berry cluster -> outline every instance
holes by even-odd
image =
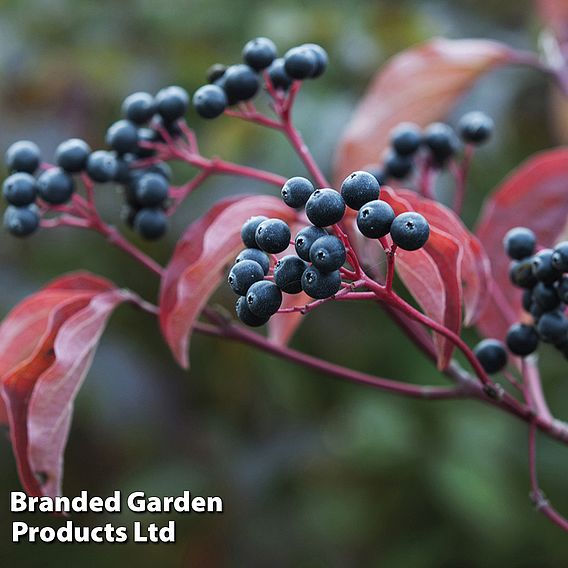
[[[404,179],[413,171],[420,149],[424,150],[426,157],[432,165],[438,168],[444,167],[450,159],[460,151],[460,138],[463,143],[473,145],[480,145],[488,141],[492,134],[494,128],[494,124],[491,118],[482,112],[474,111],[466,114],[460,119],[457,134],[452,127],[444,123],[432,123],[422,131],[418,125],[408,122],[401,123],[390,132],[390,147],[385,154],[382,167],[368,169],[376,176],[380,183],[385,183],[388,178]]]
[[[59,206],[67,204],[71,200],[76,188],[75,175],[84,174],[94,183],[114,182],[122,186],[125,199],[123,219],[146,239],[155,239],[161,237],[167,229],[166,209],[171,172],[166,162],[157,162],[150,166],[140,167],[136,162],[155,156],[152,143],[163,142],[162,131],[173,137],[179,135],[178,120],[182,118],[188,109],[189,99],[188,93],[182,87],[172,86],[160,90],[155,96],[142,92],[133,93],[125,99],[122,105],[123,118],[109,126],[106,135],[106,142],[110,149],[93,151],[85,141],[74,138],[63,141],[56,149],[54,166],[41,164],[40,150],[34,142],[20,141],[10,146],[5,157],[6,165],[11,174],[3,183],[3,194],[9,205],[4,216],[5,227],[15,236],[25,236],[34,232],[40,224],[40,210],[35,204],[37,197],[44,206]]]
[[[304,208],[310,224],[298,232],[293,243],[296,252],[276,259],[272,268],[269,255],[281,254],[292,244],[290,227],[281,220],[257,216],[246,221],[241,230],[242,241],[247,248],[240,253],[229,273],[228,282],[234,292],[240,296],[236,305],[237,315],[242,322],[251,326],[263,326],[282,304],[282,292],[294,295],[303,291],[313,299],[325,299],[334,296],[342,287],[342,268],[348,259],[344,241],[332,233],[333,226],[342,221],[347,206],[358,211],[357,227],[365,237],[376,239],[390,234],[394,244],[405,250],[417,250],[425,244],[429,236],[429,225],[423,216],[414,212],[407,212],[396,216],[389,204],[380,199],[380,187],[375,177],[367,172],[357,171],[349,175],[342,184],[340,192],[330,188],[316,189],[308,179],[294,176],[283,185],[281,192],[283,202],[295,209]]]
[[[288,90],[294,80],[301,80],[319,77],[326,69],[328,62],[328,55],[321,46],[314,44],[305,44],[288,50],[284,56],[279,59],[277,48],[273,41],[264,37],[259,37],[249,41],[244,47],[242,53],[243,63],[227,66],[220,64],[215,64],[210,67],[207,73],[208,84],[201,87],[193,94],[192,103],[197,113],[204,118],[211,119],[219,116],[230,106],[251,100],[258,92],[261,86],[263,71],[274,89],[284,91]]]

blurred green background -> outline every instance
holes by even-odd
[[[95,495],[142,490],[154,495],[175,495],[188,488],[197,495],[222,495],[226,509],[222,515],[178,515],[176,545],[11,545],[8,491],[20,489],[8,439],[0,441],[0,565],[5,567],[98,566],[394,567],[560,567],[568,565],[568,538],[530,508],[526,460],[526,425],[474,402],[412,402],[340,382],[235,344],[195,336],[190,374],[177,369],[151,317],[124,306],[112,319],[78,400],[66,457],[64,493],[74,495],[85,489]],[[322,79],[305,86],[297,105],[297,122],[320,164],[329,171],[333,150],[354,105],[377,68],[393,53],[431,36],[497,38],[522,49],[536,44],[538,25],[528,0],[395,1],[257,2],[250,0],[164,1],[0,0],[0,151],[18,138],[36,139],[48,159],[59,141],[72,135],[86,138],[93,147],[102,147],[105,129],[118,114],[122,98],[136,89],[154,91],[176,82],[192,91],[203,83],[205,70],[212,62],[237,62],[244,42],[258,34],[272,37],[283,51],[301,42],[318,41],[330,52],[331,68]],[[517,69],[499,71],[483,79],[450,117],[450,122],[466,109],[480,108],[494,116],[498,129],[495,140],[476,157],[465,217],[472,224],[482,200],[512,167],[534,151],[558,144],[549,102],[549,84],[537,74]],[[329,305],[310,316],[292,343],[307,351],[361,370],[403,380],[444,384],[434,369],[381,313],[356,305]],[[2,312],[61,272],[85,267],[155,299],[157,281],[95,235],[57,229],[22,242],[4,235],[0,240],[0,308]],[[303,174],[303,167],[278,135],[225,118],[209,124],[189,114],[205,152],[290,175]],[[164,263],[182,228],[220,197],[241,191],[275,191],[241,179],[215,179],[183,206],[166,241],[141,246]],[[543,439],[539,459],[543,486],[561,510],[568,511],[568,450]],[[568,416],[566,364],[548,350],[542,359],[545,387],[555,413]],[[118,222],[119,199],[110,186],[98,192],[107,219]],[[132,523],[134,516],[80,516],[74,521],[91,525]],[[29,523],[60,525],[60,520],[29,516]],[[223,289],[215,299],[230,308],[231,296]],[[166,523],[170,515],[150,519]],[[179,181],[188,173],[177,169]]]

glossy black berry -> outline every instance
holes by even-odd
[[[412,157],[405,155],[401,155],[390,149],[386,154],[383,166],[387,175],[395,179],[403,179],[409,175],[413,171],[414,163]]]
[[[424,144],[428,147],[434,160],[437,165],[442,165],[459,150],[459,142],[452,128],[446,124],[442,123],[433,123],[426,128],[423,135]]]
[[[135,156],[142,159],[154,156],[156,153],[156,148],[148,147],[147,144],[153,144],[159,141],[159,134],[151,128],[142,127],[137,129],[137,146],[135,152],[134,151]]]
[[[394,243],[399,247],[405,250],[412,251],[421,248],[427,241],[429,237],[430,231],[428,223],[424,217],[420,214],[415,212],[407,212],[396,216],[391,225],[390,234]]]
[[[247,220],[243,225],[241,231],[241,238],[245,246],[249,248],[259,248],[259,247],[256,241],[256,231],[259,225],[263,222],[267,220],[268,218],[264,216],[255,216]]]
[[[252,260],[241,260],[232,267],[228,276],[228,282],[232,290],[237,294],[242,296],[246,295],[251,285],[264,279],[264,272],[260,264]]]
[[[552,259],[553,253],[552,249],[544,249],[536,253],[532,258],[532,264],[534,276],[540,281],[547,284],[551,284],[560,279],[562,273],[552,265]]]
[[[201,87],[194,93],[192,101],[196,111],[202,118],[212,119],[217,117],[224,112],[228,104],[227,96],[224,90],[217,85],[209,84]]]
[[[527,312],[530,312],[533,301],[533,293],[532,289],[525,289],[522,294],[522,305],[523,309]]]
[[[286,223],[279,219],[269,219],[259,224],[256,230],[255,239],[258,247],[266,252],[274,254],[282,252],[290,245],[291,234],[290,229]]]
[[[541,307],[543,311],[549,311],[558,307],[560,303],[560,299],[558,295],[557,290],[554,286],[540,282],[533,288],[533,300]]]
[[[112,124],[107,131],[105,140],[107,144],[119,154],[132,153],[136,151],[138,147],[138,130],[135,124],[128,120],[123,119]]]
[[[484,370],[490,374],[496,373],[504,369],[507,363],[507,355],[504,344],[502,342],[495,339],[483,339],[474,349],[474,353]]]
[[[238,263],[244,260],[252,260],[258,263],[262,268],[265,276],[269,273],[270,264],[269,259],[267,254],[257,248],[247,248],[240,252],[236,258],[234,263]]]
[[[371,173],[364,171],[355,171],[345,178],[341,186],[340,191],[346,205],[352,209],[358,210],[368,202],[379,199],[380,191],[380,186],[378,181]]]
[[[290,87],[292,83],[292,79],[286,72],[285,67],[285,63],[283,58],[279,58],[274,60],[270,66],[267,71],[271,82],[274,88],[278,90],[282,90],[286,91]]]
[[[24,237],[29,235],[36,231],[39,226],[40,219],[39,210],[36,205],[32,204],[24,207],[18,207],[11,205],[6,208],[4,215],[4,228],[14,236]]]
[[[134,227],[139,234],[144,238],[150,240],[154,240],[163,236],[167,229],[167,216],[163,210],[156,208],[143,208],[138,211],[134,220]]]
[[[138,178],[135,184],[135,191],[137,202],[144,207],[155,207],[162,204],[168,196],[169,185],[167,179],[163,176],[157,173],[146,173]]]
[[[302,292],[302,286],[301,282],[302,276],[308,265],[305,261],[294,255],[287,255],[282,258],[275,264],[274,271],[274,283],[284,292],[290,294],[296,294]]]
[[[33,141],[22,140],[14,143],[8,148],[5,154],[5,162],[7,169],[11,172],[19,171],[33,174],[39,167],[41,160],[41,155],[39,147]]]
[[[339,222],[343,217],[346,205],[341,195],[333,189],[326,188],[324,189],[318,189],[311,195],[306,204],[305,212],[308,218],[313,225],[320,227],[326,227]]]
[[[527,356],[536,351],[539,342],[539,338],[534,326],[524,324],[520,323],[516,323],[509,328],[506,338],[506,343],[509,350],[514,354],[523,357]]]
[[[186,90],[178,86],[170,86],[159,91],[155,98],[155,102],[157,111],[164,120],[166,122],[170,123],[184,116],[189,106],[189,96]]]
[[[86,166],[87,160],[91,152],[90,146],[82,139],[73,138],[64,141],[58,145],[55,154],[55,158],[56,164],[67,172],[72,173],[77,173],[83,171]]]
[[[9,204],[19,207],[29,205],[35,201],[37,191],[35,178],[30,174],[23,172],[16,172],[5,179],[2,186],[3,196]]]
[[[509,230],[505,235],[503,239],[503,245],[507,255],[511,258],[517,260],[521,260],[534,254],[536,243],[536,236],[530,229],[523,227],[516,227]]]
[[[246,299],[248,307],[253,314],[260,318],[270,317],[277,312],[281,305],[282,301],[282,293],[280,289],[274,282],[264,280],[255,283],[251,285],[246,295]]]
[[[537,325],[537,332],[542,341],[555,344],[561,342],[566,338],[568,331],[568,320],[564,314],[560,311],[553,311],[542,314]]]
[[[260,86],[258,74],[250,66],[243,64],[237,64],[229,67],[223,77],[224,81],[224,88],[228,98],[234,101],[247,101],[256,95]]]
[[[559,243],[555,246],[551,260],[553,267],[558,270],[562,272],[568,272],[568,241],[564,241]]]
[[[54,167],[44,171],[37,179],[37,189],[40,198],[47,203],[54,205],[64,204],[70,200],[75,188],[74,179],[62,169],[58,167]]]
[[[492,135],[494,130],[494,122],[489,116],[482,112],[476,111],[465,114],[460,120],[458,126],[458,131],[461,137],[464,142],[476,145],[480,145],[488,141]]]
[[[393,149],[399,156],[409,156],[415,154],[421,145],[422,139],[422,133],[420,128],[416,124],[408,122],[401,123],[391,131],[390,138],[390,142]]]
[[[310,259],[314,266],[322,272],[332,272],[339,269],[346,262],[346,252],[345,247],[339,238],[333,235],[325,235],[316,240],[310,249]]]
[[[251,40],[244,46],[242,54],[244,62],[252,68],[258,71],[265,69],[272,63],[277,56],[277,48],[273,41],[265,37],[258,37]]]
[[[219,63],[211,65],[208,69],[206,73],[206,78],[209,83],[214,83],[223,77],[227,69],[227,66]]]
[[[320,45],[312,43],[306,43],[299,47],[305,48],[311,50],[315,57],[315,61],[316,61],[314,69],[310,76],[313,79],[318,77],[322,75],[325,71],[328,65],[329,61],[328,55],[326,51]]]
[[[563,275],[556,284],[557,293],[560,299],[564,303],[568,303],[568,275]]]
[[[304,46],[298,46],[287,51],[284,57],[284,65],[287,75],[292,78],[298,80],[303,80],[312,77],[317,70],[318,66],[318,62],[314,50]]]
[[[100,150],[90,154],[87,161],[86,172],[93,181],[103,183],[113,180],[117,173],[118,167],[117,159],[112,153]]]
[[[310,250],[314,242],[327,234],[324,229],[314,226],[307,226],[298,232],[295,239],[295,250],[297,255],[302,259],[306,261],[310,261]]]
[[[156,112],[156,104],[154,98],[151,94],[144,92],[137,92],[130,95],[123,101],[122,108],[122,115],[128,120],[138,125],[142,125],[150,121]]]
[[[390,232],[392,224],[395,218],[395,214],[391,206],[387,203],[377,199],[366,204],[359,210],[357,217],[357,226],[359,230],[365,237],[372,238],[378,238],[386,236]]]
[[[309,198],[314,191],[314,186],[309,180],[303,177],[298,176],[288,179],[282,188],[281,193],[283,201],[289,206],[293,208],[299,208],[304,207]]]
[[[339,291],[341,287],[341,276],[339,270],[325,273],[313,266],[309,266],[303,273],[301,282],[303,291],[311,297],[315,299],[323,299],[331,297]]]
[[[262,317],[258,317],[251,312],[249,308],[245,297],[240,297],[236,303],[236,310],[237,316],[242,323],[249,326],[254,327],[258,327],[263,325],[267,323],[271,316]]]
[[[531,289],[539,282],[533,272],[533,257],[529,257],[519,261],[512,261],[509,268],[509,273],[510,281],[517,287],[528,289]]]

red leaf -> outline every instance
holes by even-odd
[[[189,365],[188,351],[191,330],[199,315],[211,295],[225,276],[226,265],[231,262],[243,246],[240,239],[240,231],[243,223],[251,216],[262,215],[279,218],[290,223],[296,219],[296,212],[288,207],[279,199],[273,196],[257,195],[253,196],[237,196],[220,201],[204,216],[189,226],[176,248],[162,280],[160,295],[160,324],[162,332],[176,359],[186,369]]]
[[[554,244],[565,227],[568,215],[568,201],[566,197],[568,174],[568,149],[563,148],[544,152],[533,156],[512,173],[496,190],[485,203],[476,232],[486,251],[490,260],[495,283],[488,292],[490,297],[488,304],[478,324],[480,331],[485,335],[503,339],[509,326],[519,319],[521,291],[510,283],[508,275],[509,261],[503,249],[502,241],[505,234],[510,228],[517,226],[526,226],[534,231],[541,246],[548,247]]]
[[[86,273],[66,276],[53,282],[34,295],[26,299],[10,312],[0,326],[0,379],[3,397],[7,407],[12,443],[22,484],[29,494],[54,496],[60,493],[62,472],[63,453],[69,430],[73,401],[89,367],[97,344],[111,311],[120,303],[133,297],[130,293],[117,289],[112,283]]]
[[[340,142],[335,160],[335,178],[339,183],[351,172],[377,162],[387,145],[390,130],[402,121],[411,121],[424,126],[447,115],[451,108],[482,74],[501,65],[515,61],[519,58],[519,54],[503,44],[487,40],[456,40],[435,39],[411,48],[395,56],[379,71],[356,110]]]

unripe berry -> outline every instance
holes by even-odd
[[[489,116],[482,112],[476,111],[465,114],[460,120],[458,126],[458,130],[462,139],[464,142],[476,145],[480,145],[488,141],[493,133],[494,129],[494,122]]]
[[[516,323],[509,328],[506,338],[506,342],[507,346],[512,353],[521,357],[525,357],[536,351],[539,341],[538,335],[534,327],[520,323]]]
[[[49,204],[56,205],[64,204],[70,200],[75,188],[74,181],[72,177],[59,167],[55,167],[45,171],[38,177],[37,184],[38,193],[42,200]]]
[[[24,207],[16,207],[11,205],[6,208],[4,215],[4,226],[13,236],[24,237],[29,235],[36,231],[39,226],[40,220],[39,210],[36,205],[32,204]]]
[[[241,231],[241,238],[244,245],[248,248],[259,248],[259,247],[256,241],[256,231],[259,225],[268,219],[264,216],[255,216],[247,220],[243,225]]]
[[[257,71],[263,70],[269,66],[277,56],[277,48],[273,41],[265,37],[258,37],[251,40],[244,46],[242,55],[245,63]]]
[[[399,156],[407,156],[415,154],[419,148],[422,141],[422,133],[420,128],[416,124],[408,122],[403,122],[398,125],[391,131],[390,138],[390,142],[393,149]]]
[[[189,96],[186,90],[178,86],[170,86],[159,91],[156,96],[155,100],[157,111],[166,123],[170,123],[184,116],[187,111],[189,104]]]
[[[235,263],[238,263],[244,260],[251,260],[256,262],[263,268],[264,275],[268,274],[270,266],[269,259],[266,253],[257,248],[248,248],[241,251],[235,260]]]
[[[306,294],[315,299],[323,299],[331,297],[339,291],[341,287],[341,276],[339,270],[326,273],[322,272],[312,265],[306,269],[302,276],[302,288]]]
[[[264,280],[252,284],[247,292],[246,299],[249,310],[255,315],[260,318],[270,317],[277,312],[281,305],[282,301],[282,293],[279,287],[274,282]]]
[[[11,172],[23,172],[33,174],[39,167],[41,160],[41,155],[39,147],[33,141],[22,140],[14,143],[8,148],[5,154],[5,162],[7,169]]]
[[[309,180],[303,177],[298,176],[288,179],[282,188],[281,193],[283,201],[289,206],[293,208],[299,208],[304,207],[309,198],[314,191],[314,186]]]
[[[201,87],[194,93],[192,101],[196,112],[202,117],[208,119],[212,119],[221,115],[225,110],[228,104],[227,96],[224,90],[217,85],[209,84]]]
[[[302,276],[307,267],[307,263],[295,255],[287,255],[282,258],[275,264],[274,271],[274,283],[284,292],[290,294],[296,294],[302,292],[302,286],[301,282]]]
[[[264,272],[260,264],[252,260],[241,260],[232,267],[228,276],[228,282],[232,290],[238,295],[245,296],[252,285],[253,284],[264,279]]]
[[[109,152],[103,151],[94,151],[88,158],[86,168],[86,172],[93,181],[103,183],[113,180],[116,175],[118,168],[117,158]]]
[[[90,146],[83,140],[74,138],[63,141],[58,146],[55,153],[55,160],[57,165],[69,173],[78,173],[84,170],[86,166],[87,160],[91,152]]]
[[[269,219],[264,221],[257,227],[255,235],[256,242],[259,248],[269,253],[276,254],[284,251],[290,244],[291,233],[287,224],[283,221],[279,219]]]
[[[502,342],[495,339],[483,339],[474,349],[474,353],[483,368],[487,373],[491,374],[499,372],[504,369],[507,363],[507,354],[504,346]]]
[[[156,112],[156,105],[154,97],[148,93],[144,92],[136,92],[125,98],[122,104],[122,115],[128,120],[138,125],[142,125],[150,121]]]
[[[428,223],[424,217],[420,214],[415,212],[407,212],[396,216],[391,225],[390,233],[394,243],[399,247],[405,250],[411,251],[416,250],[425,245],[429,237],[430,231]]]
[[[259,317],[255,315],[251,312],[249,308],[245,297],[240,297],[236,303],[236,310],[237,316],[242,323],[251,327],[258,327],[263,325],[267,323],[271,316],[263,317]]]
[[[366,204],[371,201],[379,199],[380,193],[380,186],[378,181],[371,173],[364,171],[357,171],[350,174],[342,183],[340,191],[346,205],[352,209],[358,210]]]
[[[509,230],[506,234],[503,240],[503,245],[508,256],[513,259],[517,260],[521,260],[534,254],[536,246],[536,237],[532,230],[525,227],[516,227]]]
[[[318,68],[318,61],[315,53],[312,49],[301,46],[288,50],[284,57],[284,65],[287,75],[296,80],[303,80],[313,76],[316,72]]]
[[[163,236],[167,229],[167,216],[161,209],[153,208],[142,208],[136,215],[134,222],[134,227],[139,234],[144,238],[148,240],[154,240]]]
[[[328,235],[324,229],[314,226],[307,226],[298,232],[295,239],[295,246],[296,254],[302,259],[306,261],[310,261],[310,250],[314,242],[321,237]]]
[[[345,210],[345,202],[339,193],[332,189],[327,188],[316,190],[310,197],[307,202],[305,211],[308,218],[313,225],[320,227],[326,227],[339,222],[343,217]]]
[[[4,180],[3,185],[3,196],[9,204],[20,207],[29,205],[35,201],[37,191],[35,178],[30,174],[23,172],[16,172]]]
[[[357,217],[357,226],[360,232],[367,238],[380,238],[387,235],[391,229],[392,224],[395,218],[395,214],[391,206],[387,203],[377,199],[366,204],[359,210]]]
[[[260,85],[257,73],[250,67],[244,64],[237,64],[229,67],[223,77],[224,81],[224,88],[228,98],[236,102],[249,100],[257,94]]]
[[[316,240],[310,248],[310,259],[314,266],[320,271],[326,273],[338,270],[346,262],[346,252],[345,247],[339,238],[333,235],[325,235]]]

